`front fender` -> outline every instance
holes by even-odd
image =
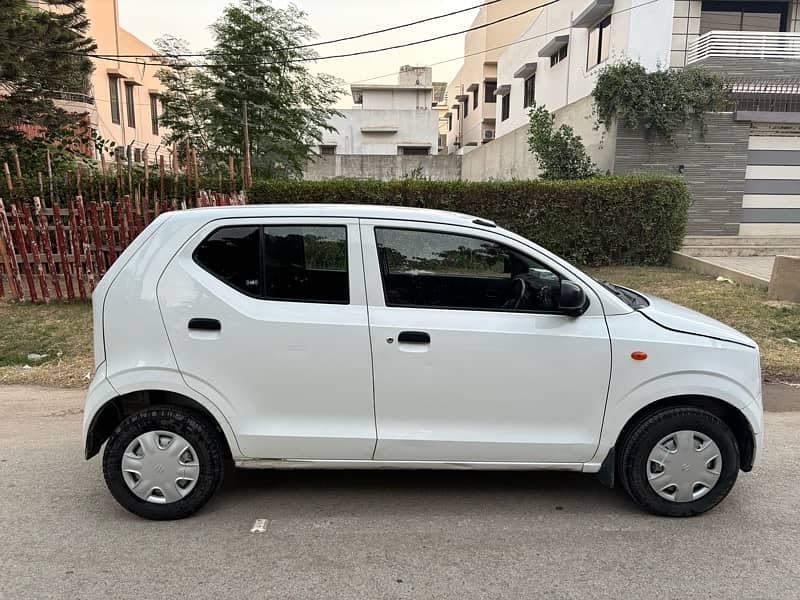
[[[718,373],[702,371],[685,371],[662,375],[644,382],[621,396],[615,396],[612,383],[612,392],[609,397],[598,449],[594,457],[585,467],[584,471],[593,472],[598,470],[602,462],[614,446],[624,427],[633,416],[647,406],[668,398],[699,396],[711,398],[724,402],[740,411],[746,418],[755,436],[759,439],[763,429],[759,398],[755,398],[745,386],[730,378]]]

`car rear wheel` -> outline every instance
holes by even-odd
[[[726,497],[737,479],[740,461],[739,452],[734,434],[723,421],[708,411],[693,407],[676,407],[661,411],[649,416],[634,427],[623,442],[619,468],[623,486],[634,501],[652,513],[665,516],[684,517],[701,514],[711,509]]]
[[[127,510],[141,517],[157,520],[180,519],[193,514],[209,501],[222,482],[225,460],[218,433],[212,425],[192,412],[174,407],[156,407],[146,409],[128,417],[114,430],[106,446],[103,462],[105,480],[114,498]]]

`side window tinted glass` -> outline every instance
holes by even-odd
[[[556,311],[560,286],[560,277],[537,261],[495,242],[474,237],[441,232],[402,229],[376,228],[375,232],[387,306],[430,307],[460,309],[538,311]]]
[[[232,287],[250,295],[258,295],[260,291],[259,237],[260,233],[260,227],[254,226],[237,226],[219,229],[215,231],[198,246],[194,253],[195,261],[211,273]]]
[[[347,235],[345,226],[266,226],[264,232],[265,298],[279,300],[329,303],[349,303],[349,285],[347,255]]]

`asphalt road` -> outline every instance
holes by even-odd
[[[192,519],[167,523],[148,522],[128,514],[113,501],[102,480],[100,460],[83,461],[80,438],[82,392],[0,387],[0,598],[136,598],[348,598],[661,598],[800,598],[800,520],[798,450],[800,442],[800,391],[782,386],[767,387],[767,448],[760,468],[742,476],[728,499],[710,514],[689,520],[660,519],[638,511],[620,490],[608,491],[589,475],[550,473],[389,472],[234,472],[213,502]],[[270,520],[264,533],[249,532],[258,518]]]

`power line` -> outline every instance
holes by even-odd
[[[488,0],[488,1],[465,8],[385,28],[347,36],[325,41],[277,48],[278,51],[310,48],[334,44],[373,36],[410,27],[446,18],[498,3],[504,0]],[[210,51],[198,53],[166,54],[171,58],[191,58],[215,56],[223,53]],[[133,54],[112,54],[97,52],[98,55],[128,58],[153,58],[155,55]],[[260,56],[260,53],[241,53],[246,56]]]
[[[550,0],[544,3],[482,25],[475,26],[462,30],[402,44],[353,52],[317,57],[305,57],[269,62],[216,64],[212,63],[199,64],[186,62],[179,65],[173,65],[161,62],[151,63],[144,61],[134,61],[117,58],[116,55],[105,55],[63,51],[58,52],[82,56],[97,59],[141,66],[154,66],[172,68],[190,68],[268,66],[302,62],[312,62],[342,58],[348,58],[399,49],[436,41],[486,28],[521,16],[556,3],[560,0]],[[36,48],[37,51],[47,52],[48,49]]]
[[[467,54],[462,55],[425,65],[425,67],[433,67],[489,52],[506,48],[521,43],[569,30],[571,26],[561,28],[549,31],[495,47]],[[631,11],[660,1],[661,0],[648,0],[639,4],[623,9],[609,13],[609,16]],[[397,70],[393,72],[377,76],[350,82],[348,83],[351,85],[373,81],[397,75]]]

